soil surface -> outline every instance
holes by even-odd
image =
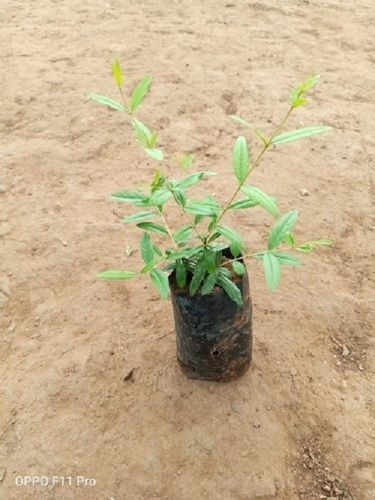
[[[373,0],[161,1],[2,0],[0,37],[2,49],[0,223],[1,382],[0,387],[0,497],[4,499],[168,499],[172,500],[291,499],[375,499],[373,302],[373,181],[369,168],[374,149],[375,80],[374,75],[375,8]],[[235,136],[248,132],[227,117],[235,112],[269,132],[285,111],[289,89],[313,71],[325,74],[309,106],[297,110],[287,128],[325,123],[335,129],[328,134],[274,148],[253,177],[253,183],[279,198],[281,209],[300,208],[300,218],[295,235],[301,240],[330,236],[336,245],[307,256],[304,268],[284,268],[282,287],[274,294],[267,292],[259,263],[249,263],[254,311],[254,353],[251,369],[240,379],[226,385],[187,380],[177,366],[171,304],[160,300],[148,280],[131,283],[95,282],[95,272],[109,268],[137,269],[140,264],[137,228],[125,226],[118,217],[132,210],[108,200],[107,193],[149,182],[156,164],[134,142],[124,116],[86,100],[85,90],[118,97],[108,69],[114,54],[125,60],[127,90],[147,72],[154,77],[152,89],[138,116],[157,131],[168,158],[166,173],[181,176],[172,159],[182,151],[196,154],[196,169],[216,170],[220,175],[201,185],[200,192],[215,193],[223,201],[229,198],[235,185],[231,169],[231,149]],[[226,221],[243,232],[254,250],[262,249],[271,219],[256,207]],[[26,476],[59,476],[56,486],[16,486]],[[181,218],[170,211],[166,214],[172,226]],[[93,480],[89,485],[76,484],[78,475]]]

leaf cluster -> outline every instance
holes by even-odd
[[[181,178],[167,178],[158,167],[149,185],[141,190],[124,190],[111,193],[112,200],[136,207],[136,211],[122,218],[124,224],[135,224],[140,231],[140,253],[143,263],[137,272],[122,270],[107,270],[98,275],[99,279],[114,280],[125,280],[148,275],[162,298],[168,298],[171,279],[180,289],[186,289],[192,296],[196,294],[207,295],[216,287],[220,287],[240,308],[243,300],[238,283],[242,276],[246,274],[245,259],[262,261],[266,283],[271,291],[279,285],[282,266],[301,266],[303,262],[296,256],[297,252],[307,253],[319,246],[331,245],[331,240],[321,239],[297,243],[293,232],[298,216],[297,210],[281,211],[275,197],[249,182],[252,171],[258,167],[265,153],[271,146],[275,146],[326,132],[330,128],[320,125],[283,132],[281,130],[292,111],[307,102],[306,94],[318,81],[319,76],[312,76],[294,89],[289,96],[290,106],[287,113],[273,133],[267,135],[238,115],[231,118],[253,132],[263,146],[258,155],[254,155],[245,136],[239,136],[234,142],[232,152],[232,167],[236,187],[230,200],[224,204],[212,195],[199,198],[190,195],[198,183],[216,174],[210,171],[198,171],[187,173],[195,160],[192,154],[181,154],[178,163],[184,174]],[[158,135],[133,115],[149,91],[151,79],[148,75],[139,81],[131,91],[128,99],[125,94],[125,79],[120,62],[117,58],[112,65],[112,75],[121,95],[121,103],[103,95],[88,93],[89,98],[112,109],[124,113],[129,117],[135,138],[147,154],[160,163],[164,160],[164,154],[157,145]],[[242,235],[222,221],[227,213],[250,209],[264,210],[272,221],[265,249],[248,249],[247,234]],[[173,212],[180,211],[181,222],[178,228],[172,228],[168,221],[167,212],[169,204],[173,204]]]

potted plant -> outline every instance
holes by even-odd
[[[196,184],[216,173],[209,171],[192,172],[177,179],[166,178],[160,167],[156,169],[147,190],[119,191],[111,194],[112,199],[132,205],[138,210],[122,219],[125,224],[135,224],[141,230],[140,249],[143,264],[138,271],[112,270],[101,272],[97,278],[108,280],[127,280],[148,275],[162,299],[172,297],[177,343],[177,360],[188,377],[210,380],[227,381],[244,373],[250,363],[252,346],[252,311],[246,263],[249,259],[262,263],[267,284],[271,291],[279,285],[282,266],[300,266],[303,262],[294,253],[309,252],[319,246],[332,244],[329,240],[323,239],[297,243],[293,235],[293,229],[299,213],[294,209],[281,213],[276,200],[248,181],[252,173],[261,163],[266,153],[271,147],[325,132],[329,127],[319,125],[285,132],[281,131],[293,111],[307,103],[306,93],[317,83],[319,76],[311,76],[291,92],[287,112],[270,135],[266,135],[239,116],[230,117],[252,132],[260,144],[258,154],[250,154],[247,139],[241,135],[234,141],[232,159],[235,187],[229,200],[223,204],[211,195],[198,199],[191,194]],[[159,163],[163,161],[163,152],[157,145],[158,135],[133,115],[149,91],[151,78],[147,75],[135,87],[127,99],[124,89],[123,74],[120,63],[117,58],[112,66],[112,72],[121,97],[121,102],[105,96],[89,93],[88,97],[119,112],[127,114],[136,140],[148,155]],[[253,210],[257,208],[265,210],[274,219],[264,249],[249,249],[243,236],[225,224],[225,215],[231,211]],[[181,213],[181,225],[175,229],[169,226],[167,212],[171,204]],[[192,165],[194,157],[185,153],[181,158],[181,167],[186,170]],[[165,236],[165,246],[156,245],[154,236]]]

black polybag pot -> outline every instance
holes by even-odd
[[[227,296],[223,289],[217,286],[207,296],[199,293],[190,297],[188,289],[181,289],[177,287],[173,273],[170,278],[170,284],[177,343],[177,356],[179,364],[187,377],[194,379],[221,381],[228,381],[242,375],[248,368],[251,360],[252,350],[252,306],[250,296],[249,282],[247,273],[235,281],[242,294],[243,306],[239,306]]]

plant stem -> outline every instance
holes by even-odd
[[[280,123],[275,129],[268,141],[267,141],[256,159],[247,176],[239,185],[232,196],[229,201],[224,208],[216,222],[209,232],[205,239],[206,242],[209,242],[209,239],[212,235],[215,229],[222,219],[226,213],[240,191],[242,187],[247,180],[253,170],[258,167],[264,155],[271,145],[274,138],[280,131],[283,126],[289,117],[294,108],[291,106]]]
[[[178,246],[175,241],[173,237],[172,233],[170,229],[162,212],[158,206],[158,208],[159,214],[163,222],[165,228],[175,248],[178,249]]]

